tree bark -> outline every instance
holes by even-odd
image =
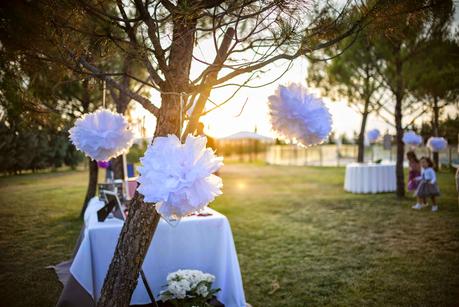
[[[98,167],[97,162],[88,158],[89,172],[89,179],[86,194],[80,215],[81,218],[83,216],[88,204],[89,200],[95,196],[96,195],[98,178]]]
[[[396,87],[395,96],[396,100],[395,107],[395,117],[396,139],[397,148],[396,165],[396,195],[399,197],[404,197],[405,193],[404,174],[403,166],[404,158],[403,128],[402,123],[403,116],[402,112],[402,108],[404,92],[403,78],[402,74],[403,64],[400,58],[400,48],[395,52],[398,52],[398,56],[396,56],[395,64],[396,72]]]
[[[438,137],[439,135],[439,114],[438,97],[434,95],[433,104],[433,113],[432,128],[433,136]],[[433,152],[433,159],[435,166],[436,171],[440,168],[439,159],[439,153],[437,152]]]
[[[160,215],[156,212],[154,204],[145,203],[142,196],[136,192],[129,205],[129,213],[122,229],[112,261],[105,279],[98,305],[100,307],[125,307],[129,306],[132,294],[136,286],[141,267],[160,219]],[[186,92],[189,82],[189,74],[191,65],[196,25],[196,20],[182,15],[174,15],[174,26],[169,61],[168,74],[172,79],[167,80],[161,89],[165,93],[161,93],[162,105],[157,120],[155,137],[171,134],[179,135],[180,129],[180,96],[169,92],[181,93]]]
[[[154,204],[145,203],[142,196],[136,192],[134,197],[131,201],[129,207],[129,213],[121,232],[114,255],[104,282],[104,284],[98,306],[111,307],[125,307],[129,305],[133,291],[137,285],[137,281],[142,264],[149,247],[155,231],[160,219],[160,215],[156,212]],[[155,136],[165,136],[169,134],[178,134],[179,126],[179,103],[166,103],[167,107],[161,107],[157,128],[155,132]],[[171,99],[163,98],[163,103]]]
[[[359,134],[358,139],[358,150],[357,161],[358,163],[362,163],[364,162],[365,142],[365,136],[366,124],[369,112],[368,113],[369,101],[368,99],[365,103],[364,107],[364,111],[362,114],[362,120]]]
[[[121,155],[111,160],[111,164],[114,176],[114,179],[124,179],[124,173],[123,160],[123,156]]]

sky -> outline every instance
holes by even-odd
[[[304,59],[298,59],[294,64],[282,78],[274,83],[258,89],[245,89],[240,91],[233,101],[220,109],[203,117],[202,121],[206,126],[208,133],[216,137],[220,137],[234,133],[241,130],[252,131],[256,129],[258,133],[269,136],[276,136],[272,130],[269,118],[268,97],[273,94],[279,85],[286,85],[293,82],[303,84],[301,85],[308,87],[306,82],[308,62]],[[333,116],[334,128],[336,134],[347,133],[352,133],[360,124],[360,117],[343,101],[337,102],[333,102],[323,97],[329,109]],[[261,78],[259,83],[267,82],[273,80],[283,72],[287,63],[283,63],[279,65],[273,65]]]
[[[302,58],[294,61],[293,66],[276,82],[261,88],[245,88],[240,90],[232,100],[223,106],[202,117],[201,121],[205,124],[207,134],[219,138],[241,131],[256,131],[260,134],[273,137],[278,136],[271,129],[268,106],[268,97],[273,94],[279,85],[286,85],[292,82],[300,83],[315,93],[318,89],[310,88],[306,82],[308,63],[306,59]],[[332,114],[333,120],[333,130],[336,135],[344,134],[351,136],[358,130],[361,122],[361,115],[349,107],[346,100],[334,101],[322,96],[322,98]],[[146,131],[146,136],[153,136],[156,119],[138,104],[134,104],[133,116],[138,118],[142,124],[138,124],[136,128],[144,127]],[[273,80],[283,73],[286,68],[287,63],[277,62],[268,68],[253,84],[262,84]],[[375,128],[383,132],[395,133],[393,127],[380,118],[370,114],[367,125],[367,131]],[[212,42],[201,42],[196,49],[197,55],[202,59],[210,62],[214,56]],[[217,103],[223,101],[232,94],[234,88],[224,88],[213,91],[210,98]],[[202,65],[194,61],[191,70],[192,75],[198,75],[203,69]],[[159,94],[152,90],[151,99],[157,106],[160,102]],[[459,16],[459,10],[455,9],[454,26],[458,26]],[[207,106],[213,107],[208,101]]]
[[[273,95],[278,85],[286,85],[292,82],[301,83],[303,86],[308,87],[306,82],[308,62],[304,59],[298,59],[282,78],[271,84],[264,87],[255,89],[249,88],[241,89],[232,100],[225,105],[200,118],[205,125],[206,129],[206,133],[215,137],[223,137],[241,131],[253,131],[256,129],[259,134],[275,137],[277,135],[272,131],[269,118],[268,101],[268,96]],[[331,101],[326,97],[322,97],[333,117],[333,130],[337,136],[344,133],[351,136],[353,132],[359,129],[361,119],[359,114],[347,105],[346,101]],[[261,75],[260,79],[255,82],[255,84],[261,84],[276,79],[286,68],[287,63],[280,63],[270,66],[268,71]],[[135,104],[135,114],[141,118],[145,117],[145,127],[147,131],[147,136],[151,136],[154,131],[155,120],[153,116],[143,109],[139,104]],[[230,96],[234,89],[214,90],[210,98],[215,102],[223,101]],[[378,128],[382,131],[386,131],[389,127],[384,121],[377,118],[370,118],[369,122],[368,129]],[[151,92],[152,100],[156,105],[160,100],[158,93]],[[311,87],[311,92],[317,92]],[[211,108],[211,102],[206,105]]]

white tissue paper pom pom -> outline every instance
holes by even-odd
[[[156,137],[152,145],[146,150],[144,157],[140,159],[142,166],[138,167],[140,175],[138,180],[140,184],[138,191],[143,195],[146,202],[156,203],[156,211],[167,219],[174,218],[178,219],[203,208],[214,200],[216,196],[221,195],[222,181],[220,177],[212,175],[223,166],[222,157],[216,157],[211,149],[206,147],[207,138],[205,136],[197,137],[189,135],[183,145],[174,134],[167,137]]]
[[[370,143],[374,143],[378,139],[380,135],[380,131],[377,129],[373,129],[367,132],[367,138]]]
[[[332,118],[330,112],[321,99],[317,98],[313,94],[308,94],[305,88],[298,84],[293,83],[287,87],[280,85],[275,94],[269,97],[270,116],[273,129],[283,137],[305,146],[320,144],[328,137],[332,129]]]
[[[71,140],[77,149],[83,152],[93,160],[101,161],[105,161],[118,156],[126,152],[131,146],[133,142],[134,134],[128,127],[128,123],[122,115],[105,109],[100,109],[95,112],[86,114],[81,118],[76,121],[74,127],[69,130]]]
[[[405,132],[402,139],[404,143],[404,144],[411,145],[417,145],[415,146],[422,144],[422,136],[421,136],[417,134],[413,131],[408,131],[406,132]]]
[[[442,137],[430,137],[427,142],[427,147],[428,147],[434,152],[438,152],[444,150],[447,146],[448,145],[447,140]]]

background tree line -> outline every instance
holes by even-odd
[[[376,34],[383,31],[391,50],[383,53],[387,60],[381,75],[396,73],[397,80],[401,80],[400,68],[405,64],[405,51],[416,39],[402,40],[407,36],[398,34],[422,29],[444,11],[441,1],[426,0],[420,1],[347,1],[339,6],[327,1],[267,1],[245,0],[213,1],[202,0],[152,1],[104,1],[45,0],[41,1],[8,1],[8,13],[2,15],[1,34],[2,50],[8,50],[9,62],[25,70],[30,69],[26,76],[40,76],[48,81],[50,99],[37,99],[36,115],[41,111],[71,117],[79,112],[90,112],[96,105],[92,95],[96,92],[88,89],[88,81],[95,77],[106,82],[118,112],[123,113],[128,102],[133,99],[158,118],[154,137],[174,134],[182,138],[195,132],[200,116],[224,105],[243,87],[259,87],[263,85],[255,82],[272,64],[285,63],[288,70],[296,59],[302,57],[314,58],[322,51],[348,39],[351,44],[367,28]],[[144,202],[142,196],[137,193],[129,205],[130,211],[120,236],[115,254],[104,284],[98,306],[127,306],[137,281],[140,268],[160,218],[152,205]],[[390,87],[396,94],[396,111],[397,138],[400,144],[404,88],[403,83],[397,82]],[[212,100],[211,93],[223,87],[232,87],[235,93],[226,99]],[[143,87],[161,92],[161,106],[153,105]],[[28,78],[19,84],[39,96],[41,87],[31,87],[38,78]],[[214,43],[207,51],[208,58],[200,56],[198,49],[200,42]],[[64,85],[56,88],[53,84],[68,84],[77,86],[75,93]],[[56,121],[58,130],[64,130],[64,122]],[[201,69],[195,75],[191,69],[192,65]],[[66,72],[52,74],[49,69]],[[52,80],[54,76],[59,76],[58,80]],[[68,89],[72,95],[66,95]]]
[[[453,27],[454,6],[452,1],[439,1],[435,10],[410,11],[417,1],[393,1],[391,13],[381,12],[378,16],[379,23],[369,25],[355,36],[346,38],[332,48],[325,50],[320,57],[312,58],[307,78],[310,85],[317,87],[334,100],[347,100],[350,106],[361,114],[361,123],[357,138],[358,150],[357,162],[363,162],[366,131],[368,127],[368,119],[370,115],[380,117],[395,129],[397,188],[397,196],[404,196],[405,190],[403,167],[405,148],[402,138],[405,131],[420,124],[418,119],[429,117],[429,124],[421,124],[425,142],[430,136],[445,136],[441,123],[442,117],[449,111],[448,106],[456,106],[457,111],[459,92],[459,34]],[[457,130],[456,137],[448,136],[450,141],[457,142]],[[433,153],[434,161],[438,164],[438,153]]]
[[[24,171],[34,171],[51,168],[54,169],[64,166],[68,166],[74,170],[79,163],[83,161],[84,157],[68,140],[68,135],[66,131],[54,131],[51,129],[41,129],[18,126],[7,126],[3,120],[0,124],[0,173],[13,174],[18,174]]]
[[[71,83],[64,83],[63,87],[55,88],[56,83],[68,78],[65,71],[52,66],[35,63],[13,53],[9,53],[5,48],[1,48],[0,75],[0,173],[16,174],[28,170],[34,171],[49,168],[57,168],[65,165],[74,168],[82,161],[84,156],[69,142],[67,131],[74,119],[82,113],[81,104],[74,98],[82,88]]]

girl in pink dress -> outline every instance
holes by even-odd
[[[415,179],[421,175],[421,169],[420,162],[416,155],[414,151],[408,151],[406,155],[409,163],[409,167],[408,182],[407,187],[409,192],[415,192],[418,186],[419,182],[419,181]]]

